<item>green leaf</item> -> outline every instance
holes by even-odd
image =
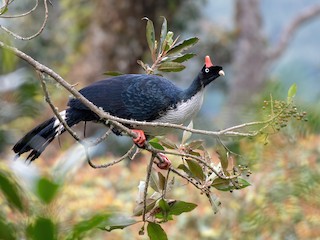
[[[168,238],[165,232],[160,225],[152,222],[149,222],[147,228],[148,235],[150,239],[151,240],[167,240]]]
[[[170,149],[178,149],[177,145],[173,142],[166,138],[160,138],[159,140],[164,147]]]
[[[73,227],[71,238],[68,239],[78,239],[82,238],[83,235],[91,230],[101,227],[102,223],[104,223],[109,217],[110,219],[111,214],[99,214],[92,216],[90,219],[84,220],[75,224]]]
[[[183,134],[181,143],[183,144],[187,142],[187,140],[191,138],[192,134],[192,132],[186,131],[187,130],[183,131]],[[187,127],[192,129],[193,127],[193,121],[190,121],[190,122]]]
[[[162,15],[163,21],[161,29],[160,38],[160,43],[161,49],[162,51],[165,47],[166,42],[165,41],[167,34],[167,21],[165,17],[163,16]]]
[[[182,201],[175,201],[171,207],[170,205],[169,214],[174,215],[179,215],[185,212],[189,212],[196,208],[197,206],[196,204]]]
[[[164,190],[166,185],[166,180],[165,176],[163,176],[161,172],[158,172],[159,182],[159,186],[160,190]]]
[[[139,222],[135,220],[135,219],[129,216],[122,215],[118,215],[114,214],[114,215],[107,219],[106,223],[105,221],[105,225],[102,229],[107,231],[109,232],[116,229],[122,229],[124,228],[135,224]]]
[[[104,72],[103,75],[112,76],[118,76],[123,75],[123,73],[115,71],[106,71],[108,72]]]
[[[10,240],[14,240],[18,239],[16,235],[17,229],[14,229],[14,225],[7,220],[3,219],[1,215],[0,217],[0,239]]]
[[[205,176],[203,172],[202,168],[198,163],[197,161],[189,159],[186,159],[186,161],[190,170],[192,174],[192,175],[201,180],[204,180],[205,178]]]
[[[161,209],[162,210],[166,212],[168,212],[170,208],[169,204],[162,198],[163,199],[160,199],[158,204]]]
[[[1,170],[0,171],[0,189],[6,199],[11,206],[17,209],[21,212],[25,211],[24,207],[21,193],[22,189],[19,186],[17,182],[13,181],[12,177],[7,173]]]
[[[154,26],[152,21],[146,17],[142,19],[147,20],[146,31],[146,36],[148,45],[150,50],[152,54],[155,52],[155,33]]]
[[[195,37],[185,40],[184,41],[179,43],[172,48],[168,51],[168,55],[170,54],[174,54],[181,53],[181,52],[186,50],[196,44],[199,40],[197,37]]]
[[[149,143],[153,148],[161,150],[164,150],[163,146],[157,142],[155,142],[149,141]]]
[[[0,15],[2,15],[6,13],[8,11],[8,7],[6,6],[1,8],[0,9]]]
[[[195,150],[195,149],[199,149],[199,148],[203,147],[204,141],[205,140],[194,140],[187,144],[189,148]]]
[[[164,62],[158,65],[157,69],[158,71],[167,72],[178,72],[183,70],[184,68],[185,70],[185,66],[179,63],[175,62],[170,62],[171,61],[167,62]]]
[[[46,178],[43,177],[39,179],[37,183],[37,196],[44,202],[48,204],[49,203],[53,200],[57,193],[60,185]]]
[[[242,178],[237,178],[238,180],[238,184],[237,189],[241,189],[245,188],[249,186],[251,186],[251,184],[249,182]]]
[[[291,85],[288,91],[288,101],[289,103],[296,94],[297,92],[297,84],[295,83]]]
[[[221,191],[229,191],[234,189],[234,186],[230,185],[230,180],[218,178],[216,178],[213,182],[211,186],[212,186]]]
[[[31,239],[36,240],[41,240],[45,239],[48,240],[52,240],[57,239],[57,230],[56,226],[51,219],[48,218],[38,217],[34,223],[34,224],[28,226],[27,230],[27,234]]]
[[[146,212],[148,212],[152,209],[153,209],[157,201],[157,199],[148,198],[147,200],[146,198]],[[141,216],[143,211],[143,203],[144,202],[140,203],[134,208],[133,212],[133,216]]]
[[[196,55],[197,54],[190,53],[186,53],[188,54],[185,54],[181,56],[171,60],[174,62],[176,62],[181,63],[186,61],[190,59]]]
[[[216,151],[218,155],[219,159],[221,163],[222,169],[225,170],[227,169],[229,164],[228,153],[226,149],[224,149],[226,148],[222,146],[220,147],[216,150]]]
[[[190,176],[192,175],[191,171],[183,164],[181,164],[178,166],[179,167],[177,168],[182,170]]]

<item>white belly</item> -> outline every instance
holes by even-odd
[[[173,124],[177,124],[179,125],[187,123],[188,124],[192,119],[199,111],[202,105],[203,101],[204,90],[201,90],[195,95],[190,99],[184,102],[181,102],[177,104],[176,108],[172,109],[170,109],[162,116],[153,122],[169,123]],[[165,128],[145,127],[140,128],[146,132],[144,133],[155,136],[159,135],[163,135],[172,130],[171,128]]]

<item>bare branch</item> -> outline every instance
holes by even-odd
[[[54,114],[63,126],[70,134],[75,140],[81,143],[82,141],[73,130],[72,130],[61,116],[57,109],[52,102],[50,98],[49,92],[48,92],[44,78],[41,73],[37,71],[40,81],[41,85],[45,95],[45,99],[51,108]]]
[[[307,22],[313,18],[319,16],[320,14],[320,5],[318,4],[319,5],[314,5],[304,10],[291,21],[291,22],[282,33],[282,34],[278,43],[274,48],[270,49],[267,55],[268,59],[271,61],[279,57],[284,51],[288,46],[294,35],[301,25]]]
[[[20,40],[24,40],[25,41],[30,40],[40,35],[44,29],[47,23],[48,19],[48,5],[47,1],[49,0],[44,0],[45,15],[44,20],[39,30],[34,34],[28,37],[23,37],[19,35],[5,27],[1,25],[0,24],[0,29],[4,30],[6,32],[11,35],[15,38]]]
[[[147,203],[147,193],[150,179],[152,168],[153,163],[156,156],[157,155],[152,154],[151,156],[147,170],[147,174],[145,184],[143,200],[143,206],[142,219],[144,223],[146,221]]]
[[[34,11],[36,10],[39,5],[39,0],[36,0],[35,6],[31,9],[30,10],[20,14],[12,15],[4,15],[2,17],[0,12],[0,18],[17,18],[24,17],[30,14]]]
[[[129,157],[133,152],[136,146],[134,145],[131,146],[131,147],[124,155],[117,159],[109,163],[105,164],[97,165],[93,164],[91,160],[89,159],[88,158],[88,162],[91,167],[96,169],[97,168],[107,168],[116,164],[122,161],[127,158],[129,158]]]

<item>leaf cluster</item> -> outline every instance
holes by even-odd
[[[180,36],[174,37],[173,31],[168,31],[167,22],[166,18],[162,16],[163,21],[159,38],[157,41],[153,22],[149,18],[142,18],[147,21],[146,28],[146,37],[150,52],[153,63],[151,66],[145,63],[140,60],[138,62],[148,74],[153,74],[156,70],[160,72],[177,72],[182,71],[185,67],[182,63],[190,59],[196,55],[192,53],[188,53],[184,54],[183,52],[197,43],[199,39],[197,37],[193,37],[180,42],[178,42]]]

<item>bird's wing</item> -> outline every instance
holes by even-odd
[[[107,112],[115,116],[128,119],[132,119],[142,121],[151,121],[156,119],[162,115],[165,111],[176,103],[181,91],[174,84],[167,80],[167,79],[152,75],[122,75],[122,76],[100,81],[92,84],[80,90],[80,93],[97,106],[102,108]],[[88,108],[77,99],[71,99],[68,104],[69,107],[81,110],[88,110]]]

